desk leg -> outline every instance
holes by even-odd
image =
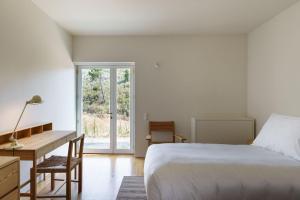
[[[30,199],[32,200],[36,200],[36,168],[37,162],[36,164],[36,159],[33,160],[33,165],[31,169],[30,176],[31,174],[30,180],[31,178],[30,183],[30,194],[31,192]]]

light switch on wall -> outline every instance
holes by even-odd
[[[144,120],[147,121],[148,121],[148,113],[144,113]]]

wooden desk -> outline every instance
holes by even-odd
[[[41,157],[66,143],[70,140],[76,137],[76,131],[46,131],[41,133],[32,135],[30,137],[26,137],[18,139],[19,143],[23,144],[25,146],[21,149],[15,150],[5,150],[5,147],[9,146],[9,143],[5,143],[0,145],[0,156],[16,156],[20,157],[20,160],[29,160],[33,162],[33,169],[35,173],[30,179],[30,181],[28,181],[24,184],[22,184],[22,187],[26,185],[30,182],[30,193],[22,193],[21,196],[30,196],[31,199],[34,200],[36,199],[36,171],[37,159],[41,158]]]

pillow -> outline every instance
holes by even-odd
[[[262,147],[273,151],[278,152],[295,159],[300,160],[300,118],[275,114],[272,114],[263,127],[255,140],[254,139],[253,145]]]

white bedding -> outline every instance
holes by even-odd
[[[274,200],[281,199],[285,200],[294,199],[300,199],[300,162],[275,152],[251,145],[233,145],[199,144],[160,144],[150,146],[147,152],[144,169],[145,177],[145,183],[148,200],[187,200],[191,199],[206,200]]]

